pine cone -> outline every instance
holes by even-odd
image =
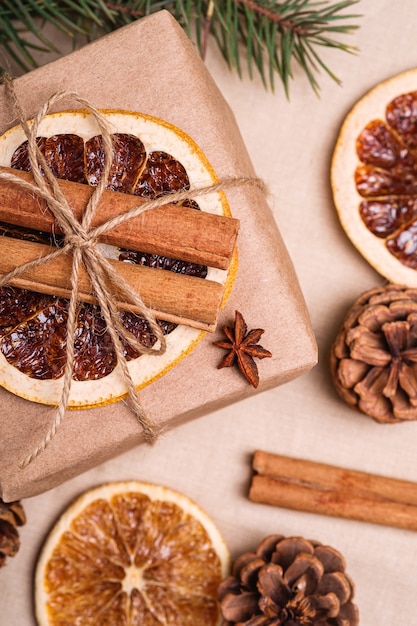
[[[273,535],[264,539],[258,547],[255,553],[242,554],[234,563],[232,574],[222,582],[219,588],[219,600],[222,613],[226,625],[249,626],[355,626],[359,623],[357,606],[352,603],[353,593],[353,584],[345,573],[345,561],[341,554],[333,548],[299,537],[286,538],[280,535]]]
[[[348,404],[381,423],[396,423],[406,420],[417,420],[417,290],[397,285],[389,284],[383,287],[375,288],[364,293],[357,299],[348,313],[331,350],[330,361],[332,377],[338,393]]]
[[[26,516],[23,507],[20,502],[14,502],[7,504],[0,499],[0,567],[4,566],[6,562],[6,558],[14,556],[20,548],[20,541],[17,527],[26,524]]]

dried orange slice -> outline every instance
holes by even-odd
[[[6,286],[0,290],[0,384],[15,394],[33,401],[54,405],[59,402],[66,359],[66,325],[68,301],[62,298],[42,295]],[[169,192],[217,183],[218,179],[206,157],[192,139],[179,129],[161,120],[137,113],[107,110],[102,112],[114,131],[114,150],[112,166],[107,186],[113,190],[150,198]],[[90,407],[118,400],[127,394],[126,384],[98,306],[84,304],[78,311],[74,364],[74,376],[68,408]],[[103,143],[92,114],[86,111],[66,111],[45,116],[39,127],[38,144],[55,176],[95,186],[100,178],[104,162]],[[144,355],[140,356],[126,345],[125,350],[131,376],[138,389],[156,380],[186,356],[204,336],[206,332],[181,325],[160,322],[167,341],[167,350],[163,356]],[[236,254],[228,270],[220,270],[164,257],[105,246],[108,256],[129,262],[211,279],[224,285],[226,301],[237,271]],[[0,139],[0,165],[26,170],[30,169],[25,137],[20,126],[7,131]],[[220,215],[231,215],[225,194],[221,191],[199,196],[198,203],[189,200],[195,208]],[[151,347],[156,340],[145,319],[128,312],[122,312],[122,323],[142,342]],[[13,227],[12,236],[39,240],[45,234],[23,231]],[[9,226],[0,224],[0,234],[11,234]]]
[[[217,602],[218,585],[229,570],[229,554],[226,544],[210,518],[199,506],[182,494],[162,486],[134,481],[109,483],[86,492],[67,509],[50,532],[40,554],[35,571],[35,602],[36,616],[39,626],[161,626],[194,626],[198,625],[213,626],[219,624],[219,610]]]
[[[335,204],[343,227],[354,245],[374,268],[391,282],[417,287],[417,70],[411,70],[400,74],[376,86],[357,102],[344,121],[338,137],[331,165],[331,181]]]

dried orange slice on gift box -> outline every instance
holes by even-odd
[[[59,401],[66,358],[66,328],[68,300],[61,297],[40,294],[7,285],[0,290],[0,384],[10,391],[29,400],[54,405]],[[112,190],[132,194],[140,198],[151,198],[196,186],[209,186],[219,181],[206,157],[192,139],[179,129],[164,121],[137,113],[117,111],[101,111],[114,131],[113,162],[107,187]],[[126,385],[98,305],[86,303],[78,309],[73,379],[68,407],[73,408],[95,406],[118,400],[126,395]],[[55,176],[60,179],[96,186],[104,166],[103,142],[92,114],[86,111],[66,111],[45,116],[39,126],[38,144]],[[191,352],[206,333],[199,329],[161,319],[160,325],[166,337],[167,349],[163,356],[139,355],[128,347],[124,348],[130,373],[138,389],[156,380]],[[154,254],[104,245],[110,258],[196,277],[219,283],[223,288],[223,305],[231,289],[237,269],[236,253],[227,269],[216,268]],[[0,165],[21,170],[30,170],[27,145],[21,126],[8,130],[0,139]],[[221,216],[231,216],[224,192],[216,191],[185,202],[190,207]],[[122,311],[122,324],[146,345],[151,346],[157,341],[146,321],[135,313]],[[44,241],[44,234],[0,223],[0,232],[31,241]]]
[[[133,481],[106,484],[90,490],[76,500],[62,515],[50,532],[43,546],[37,563],[35,575],[35,607],[39,626],[62,626],[66,624],[122,626],[158,626],[163,623],[178,626],[216,626],[220,619],[217,595],[219,583],[229,573],[229,554],[226,544],[208,514],[187,497],[166,487]]]
[[[331,165],[331,181],[335,204],[343,227],[354,245],[374,268],[391,282],[417,287],[417,70],[410,70],[379,84],[358,101],[345,119],[338,137]]]

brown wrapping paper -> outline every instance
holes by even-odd
[[[238,239],[239,269],[232,293],[219,319],[218,331],[208,334],[191,354],[163,377],[140,392],[140,400],[147,414],[168,429],[187,420],[199,417],[253,394],[285,383],[311,369],[317,363],[317,349],[307,309],[290,259],[265,197],[258,188],[247,186],[226,192],[233,216],[239,219],[241,225]],[[132,24],[16,80],[16,89],[27,115],[31,117],[54,92],[73,89],[99,108],[116,108],[143,112],[164,119],[181,128],[198,143],[221,178],[255,175],[233,115],[190,41],[169,13],[164,11]],[[0,496],[7,501],[29,497],[41,493],[143,442],[141,430],[127,404],[122,401],[105,407],[67,412],[65,421],[49,446],[23,470],[18,463],[42,440],[52,421],[54,408],[27,402],[0,388]],[[233,321],[235,308],[244,314],[249,327],[265,328],[262,343],[274,356],[259,362],[260,383],[256,392],[235,369],[218,370],[217,365],[225,353],[211,343],[221,337],[220,327]],[[15,124],[1,88],[0,93],[0,133]]]

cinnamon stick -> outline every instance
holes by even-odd
[[[310,461],[283,456],[262,451],[256,451],[253,458],[252,466],[255,472],[250,485],[249,499],[256,502],[302,511],[362,521],[412,530],[417,530],[417,483],[382,476]]]
[[[145,305],[151,309],[157,318],[186,325],[207,331],[214,331],[223,295],[223,285],[214,281],[119,261],[111,260],[118,272],[140,295]],[[15,286],[42,293],[47,293],[69,298],[71,291],[70,281],[72,256],[63,254],[30,270],[9,282]],[[45,245],[2,236],[0,240],[0,275],[3,275],[28,262],[47,255],[55,248]],[[80,300],[95,303],[88,275],[84,268],[80,266],[78,283]],[[137,307],[125,301],[115,285],[115,299],[119,308],[139,313]]]
[[[252,467],[258,474],[278,479],[286,477],[293,482],[307,483],[313,487],[316,485],[323,489],[343,491],[348,490],[354,490],[373,498],[378,496],[382,498],[413,504],[417,506],[417,484],[409,481],[395,479],[351,469],[342,468],[323,463],[297,459],[286,456],[260,451],[256,451],[253,456]]]
[[[295,510],[348,519],[352,519],[417,531],[417,506],[386,500],[375,500],[360,495],[354,491],[339,492],[330,490],[313,489],[283,480],[258,475],[253,477],[249,498],[255,502],[274,505]]]
[[[167,204],[144,213],[113,228],[102,235],[99,241],[128,249],[157,254],[221,269],[228,269],[236,242],[239,226],[239,220],[173,204]],[[59,228],[43,200],[15,184],[0,180],[0,221],[46,232],[60,233]],[[92,222],[92,228],[102,225],[110,219],[146,202],[146,199],[128,194],[106,190],[102,195]],[[94,189],[86,185],[62,180],[58,180],[59,185],[74,212],[75,216],[80,219]],[[0,171],[8,172],[26,181],[33,183],[33,177],[31,173],[0,166]]]

